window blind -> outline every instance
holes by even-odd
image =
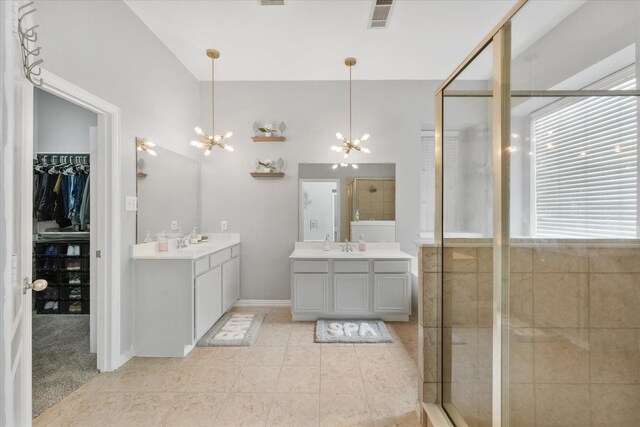
[[[535,218],[536,236],[556,238],[637,238],[637,127],[638,117],[636,96],[623,97],[563,98],[533,115],[532,126],[535,151]],[[631,66],[592,85],[586,89],[631,90],[636,88],[635,68]]]

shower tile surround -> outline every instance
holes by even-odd
[[[640,426],[640,285],[640,244],[615,242],[591,243],[553,243],[519,239],[511,248],[509,307],[509,420],[511,426]],[[492,270],[492,249],[490,240],[451,240],[444,250],[444,295],[439,295],[437,248],[432,244],[423,244],[420,249],[419,344],[423,358],[419,364],[421,401],[436,403],[438,382],[439,322],[439,304],[444,300],[442,315],[444,344],[454,341],[443,365],[443,377],[451,380],[443,389],[470,426],[491,426]]]
[[[395,220],[395,179],[367,179],[359,178],[355,181],[356,187],[356,208],[359,212],[359,220]]]

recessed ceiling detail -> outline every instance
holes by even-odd
[[[264,6],[280,6],[284,5],[284,0],[260,0],[261,5]]]
[[[369,24],[369,28],[376,29],[382,29],[387,27],[389,17],[395,0],[372,0],[374,1],[372,9],[371,16]]]

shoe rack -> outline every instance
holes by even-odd
[[[63,241],[57,240],[52,241],[47,240],[34,242],[34,278],[48,280],[48,287],[44,290],[35,294],[37,314],[89,314],[89,299],[90,291],[89,284],[89,240],[67,240]]]

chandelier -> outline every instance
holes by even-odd
[[[212,49],[207,49],[206,54],[212,61],[212,126],[211,131],[213,135],[211,136],[206,133],[199,127],[195,127],[195,132],[204,139],[200,141],[196,140],[191,140],[191,145],[195,147],[204,149],[204,155],[208,157],[211,153],[213,148],[217,146],[228,151],[234,151],[233,147],[222,142],[224,140],[229,138],[234,134],[230,130],[223,135],[215,133],[215,82],[214,65],[215,59],[218,59],[220,55],[219,51]]]
[[[340,132],[336,133],[336,137],[343,143],[340,145],[335,145],[331,147],[331,150],[338,152],[344,153],[344,159],[347,159],[352,150],[364,153],[370,153],[369,149],[361,146],[360,144],[368,139],[370,135],[366,133],[358,139],[352,139],[352,68],[356,63],[356,58],[349,57],[344,60],[345,65],[349,67],[349,137],[347,138]]]

